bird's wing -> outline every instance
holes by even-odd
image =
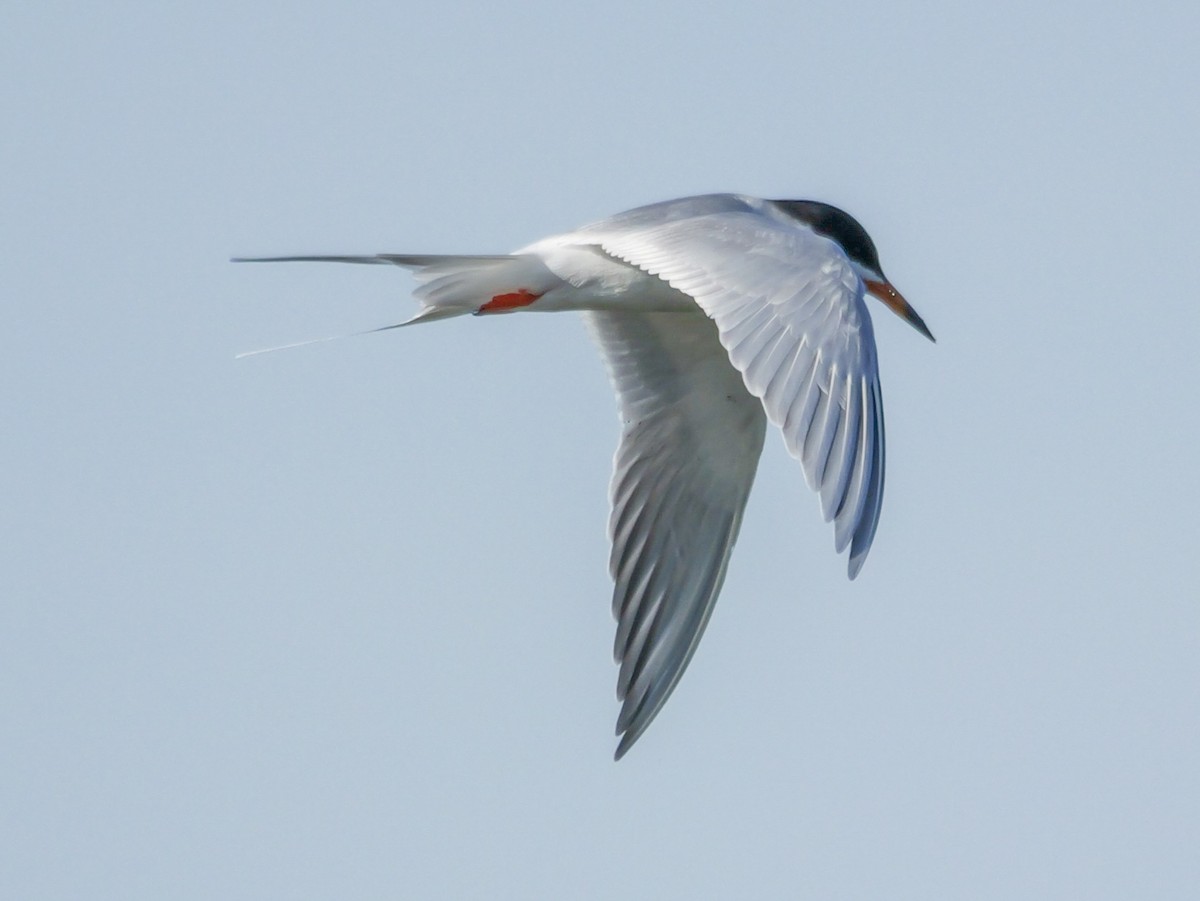
[[[614,581],[613,610],[618,626],[613,655],[620,664],[618,696],[623,703],[617,724],[618,760],[646,729],[674,688],[695,651],[721,586],[762,448],[766,421],[761,404],[748,393],[719,341],[716,325],[700,313],[642,313],[597,311],[585,314],[618,396],[623,432],[613,467],[610,570]]]
[[[598,226],[595,240],[607,253],[660,278],[691,297],[716,324],[720,340],[750,393],[761,400],[769,419],[782,430],[789,452],[800,460],[809,486],[819,493],[824,518],[835,522],[835,548],[839,552],[850,546],[849,577],[856,577],[872,543],[881,509],[884,475],[884,425],[874,335],[864,300],[864,285],[840,247],[831,240],[755,209],[733,209],[623,228]]]

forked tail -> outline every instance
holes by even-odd
[[[422,304],[421,309],[407,321],[375,331],[480,312],[498,312],[528,305],[559,281],[536,256],[528,255],[433,255],[379,254],[375,255],[314,255],[254,258],[234,258],[233,262],[333,262],[363,264],[392,264],[412,270],[420,285],[413,294]]]

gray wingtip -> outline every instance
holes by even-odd
[[[642,718],[639,723],[641,705],[639,704],[637,710],[632,710],[627,706],[623,707],[616,724],[615,734],[619,737],[619,742],[614,754],[614,761],[619,761],[637,741],[641,737],[653,716],[648,719]]]
[[[865,554],[854,556],[853,553],[848,562],[847,571],[849,580],[854,581],[859,574],[866,558]]]
[[[631,732],[623,735],[614,753],[613,758],[614,762],[619,762],[625,755],[637,739],[637,735],[631,735]]]

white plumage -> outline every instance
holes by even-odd
[[[618,759],[637,740],[664,704],[694,653],[721,587],[760,456],[767,420],[779,428],[834,529],[836,551],[849,550],[849,577],[858,575],[872,543],[881,510],[884,475],[884,427],[875,342],[865,297],[874,294],[932,339],[920,318],[882,275],[873,243],[856,221],[836,208],[807,201],[767,201],[740,195],[707,195],[642,207],[502,256],[377,255],[270,258],[394,264],[413,269],[421,285],[415,293],[424,307],[404,325],[470,313],[581,309],[603,355],[618,398],[623,428],[611,486],[613,612],[618,624],[614,650],[619,670]]]

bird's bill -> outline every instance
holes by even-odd
[[[901,294],[887,281],[868,280],[865,283],[867,292],[879,299],[895,313],[932,341],[936,340],[920,316]]]

